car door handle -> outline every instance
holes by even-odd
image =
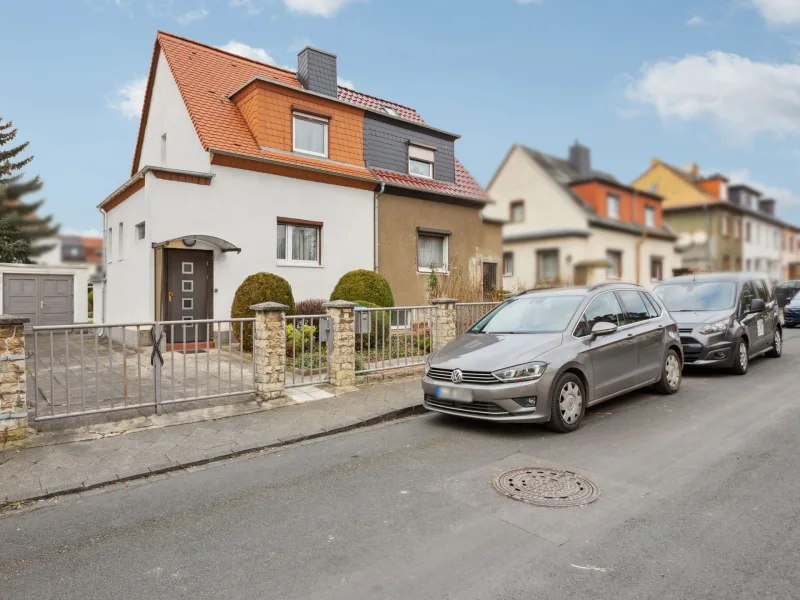
[[[632,333],[628,333],[630,334],[627,334],[626,338],[631,339],[635,337],[636,336]]]

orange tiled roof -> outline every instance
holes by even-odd
[[[151,67],[144,109],[134,161],[132,176],[137,169],[154,74],[159,48],[163,52],[183,99],[201,143],[206,150],[220,150],[351,177],[372,180],[376,179],[366,168],[263,149],[259,147],[239,109],[228,97],[255,77],[261,77],[302,89],[294,73],[274,67],[168,33],[158,32]]]

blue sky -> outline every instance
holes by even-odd
[[[594,165],[629,181],[646,169],[655,155],[680,166],[696,161],[704,172],[721,171],[757,186],[779,199],[779,214],[800,224],[800,0],[673,0],[666,2],[631,0],[165,0],[30,0],[4,4],[0,50],[5,58],[0,96],[0,118],[13,121],[36,157],[29,171],[43,176],[47,209],[69,230],[100,229],[99,202],[128,178],[138,125],[142,80],[146,76],[156,31],[162,29],[219,47],[236,41],[239,49],[280,65],[296,65],[296,52],[308,43],[338,55],[339,76],[359,90],[415,107],[431,125],[462,134],[456,153],[481,183],[486,184],[511,144],[518,142],[562,156],[576,137],[591,147]]]

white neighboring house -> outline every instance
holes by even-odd
[[[776,200],[763,198],[760,192],[746,185],[741,184],[728,186],[728,199],[743,209],[743,267],[745,271],[754,271],[766,273],[775,283],[784,277],[783,235],[787,224],[776,217],[775,212]]]
[[[676,235],[662,223],[661,196],[636,190],[616,180],[612,175],[591,169],[590,149],[577,143],[570,148],[568,159],[559,158],[519,145],[512,146],[486,189],[495,203],[486,207],[483,212],[489,218],[506,220],[503,230],[503,288],[510,291],[555,283],[573,285],[594,284],[607,281],[623,280],[651,287],[680,267],[680,260],[674,248]]]

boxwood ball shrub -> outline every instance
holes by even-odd
[[[295,303],[290,285],[285,279],[270,273],[263,272],[248,276],[238,288],[235,294],[231,309],[231,318],[238,318],[254,317],[254,313],[249,306],[265,302],[274,302],[283,304],[289,307],[286,314],[291,315],[295,314]],[[244,323],[242,344],[245,351],[252,351],[253,345],[253,323]],[[235,338],[238,340],[240,332],[240,326],[233,324]]]
[[[335,287],[330,297],[330,301],[343,300],[354,302],[368,302],[380,307],[390,307],[395,305],[392,292],[388,282],[383,276],[373,271],[363,269],[348,272],[343,275]]]

